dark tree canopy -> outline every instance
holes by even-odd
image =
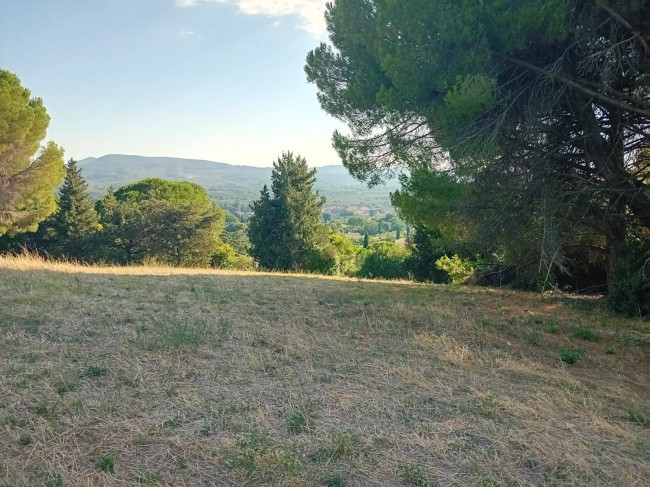
[[[650,3],[637,0],[547,0],[478,2],[470,0],[338,0],[329,5],[326,15],[331,45],[324,43],[307,55],[307,79],[317,85],[320,104],[329,113],[348,124],[351,134],[334,133],[334,144],[347,168],[357,178],[374,183],[398,165],[435,174],[444,172],[459,183],[471,183],[471,193],[462,208],[490,222],[484,230],[516,241],[519,229],[532,238],[547,266],[560,265],[563,252],[571,245],[598,247],[610,255],[625,240],[630,226],[650,227],[650,197],[648,193],[650,109]],[[433,189],[419,184],[427,179],[421,171],[407,198],[396,198],[397,205],[437,197]],[[422,211],[416,222],[429,217]]]
[[[45,136],[50,119],[40,98],[32,98],[29,90],[22,87],[17,76],[5,70],[0,70],[0,235],[7,233],[11,235],[27,231],[36,231],[38,224],[56,209],[55,190],[64,176],[63,150],[50,141],[44,148],[39,145]]]
[[[113,193],[110,189],[98,205],[102,226],[102,239],[107,250],[107,259],[125,263],[131,263],[152,260],[179,266],[208,266],[220,242],[219,237],[225,225],[224,212],[209,199],[205,190],[197,184],[150,178],[120,188]]]
[[[263,268],[279,270],[298,270],[306,268],[311,252],[323,242],[326,237],[321,219],[321,209],[326,199],[313,191],[313,186],[316,180],[316,170],[308,168],[306,160],[300,156],[287,151],[273,163],[271,194],[266,186],[262,189],[260,198],[251,207],[253,211],[248,230],[251,246],[250,253]]]

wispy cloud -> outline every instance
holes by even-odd
[[[179,31],[179,35],[182,36],[192,36],[195,34],[194,31],[193,31],[186,29],[182,29]]]
[[[176,4],[181,7],[192,7],[204,3],[218,3],[236,5],[242,13],[252,15],[265,15],[271,17],[280,17],[288,15],[297,15],[301,21],[300,27],[309,32],[317,35],[322,34],[325,30],[325,26],[324,13],[326,0],[176,0]]]

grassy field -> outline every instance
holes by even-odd
[[[282,275],[142,268],[87,268],[66,264],[48,264],[30,258],[0,258],[0,485],[171,485],[475,486],[642,486],[648,479],[648,323],[615,317],[584,303],[495,290]]]

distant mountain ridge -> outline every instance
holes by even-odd
[[[90,157],[78,161],[93,197],[98,198],[110,186],[117,187],[149,177],[194,182],[204,187],[212,199],[220,203],[230,205],[237,203],[247,205],[259,197],[259,193],[264,184],[270,184],[271,168],[235,165],[205,160],[164,157],[149,157],[133,155],[110,154],[98,158]],[[361,206],[376,209],[390,209],[389,193],[400,187],[395,179],[384,185],[370,189],[364,184],[354,179],[343,166],[330,165],[317,168],[317,182],[314,187],[328,199],[328,208],[342,208],[350,206]]]

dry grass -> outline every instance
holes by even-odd
[[[0,258],[0,485],[331,485],[493,486],[644,485],[648,478],[648,323],[626,320],[574,303],[488,289],[444,287],[290,275],[154,268],[108,268],[55,264],[24,258]],[[582,349],[585,353],[576,365],[561,362],[560,349]],[[599,332],[601,341],[591,342],[573,336],[578,327]]]

